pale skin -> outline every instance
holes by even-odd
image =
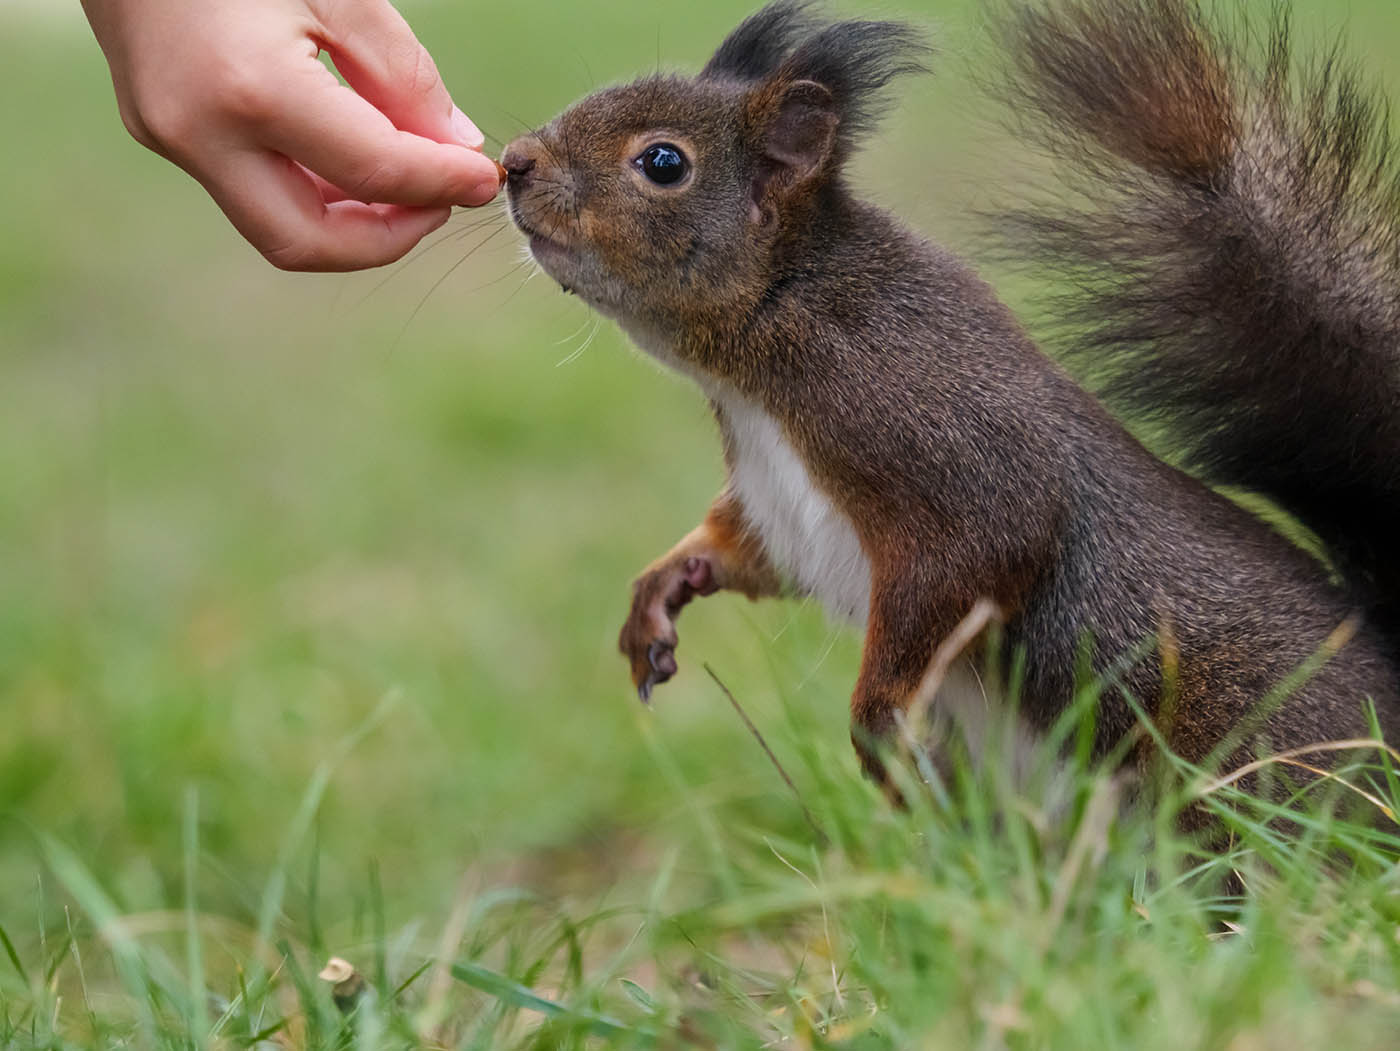
[[[136,140],[179,166],[199,181],[239,232],[272,264],[286,270],[345,271],[393,262],[448,219],[453,205],[480,206],[494,198],[501,184],[496,163],[481,152],[483,137],[473,123],[455,106],[430,56],[387,0],[83,0],[84,10],[110,65],[122,120]],[[352,89],[345,88],[317,58],[325,50]]]

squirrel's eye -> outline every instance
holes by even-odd
[[[685,156],[676,146],[666,143],[659,143],[648,147],[635,161],[647,178],[653,182],[662,185],[672,185],[684,178],[689,169],[689,163]]]

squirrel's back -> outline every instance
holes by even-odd
[[[1188,464],[1209,481],[1266,494],[1314,532],[1355,597],[1400,654],[1400,325],[1400,166],[1394,158],[1386,104],[1335,52],[1308,63],[1294,60],[1287,8],[1275,5],[1263,33],[1252,33],[1241,2],[1230,31],[1205,16],[1196,0],[1059,0],[1008,7],[1000,23],[1010,71],[1002,86],[1019,134],[1044,146],[1067,174],[1069,195],[1006,216],[1007,243],[1057,274],[1070,291],[1058,302],[1071,349],[1102,382],[1107,399],[1157,426]]]

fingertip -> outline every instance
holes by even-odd
[[[471,165],[471,170],[457,203],[470,207],[478,207],[493,201],[504,184],[502,176],[503,169],[493,160],[477,153]]]
[[[494,178],[489,181],[476,184],[467,192],[463,196],[459,203],[467,207],[481,207],[494,200],[499,192],[500,185]]]

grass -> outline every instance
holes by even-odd
[[[565,1048],[570,1047],[1246,1047],[1389,1047],[1400,1012],[1396,825],[1348,817],[1340,782],[1313,782],[1295,798],[1272,804],[1168,763],[1157,807],[1130,806],[1131,787],[1105,768],[1065,765],[1050,747],[1014,782],[1004,761],[954,763],[947,779],[895,766],[909,809],[894,810],[788,710],[780,731],[816,831],[801,819],[798,800],[775,788],[769,818],[729,822],[681,777],[667,743],[652,737],[653,756],[688,811],[674,820],[673,840],[624,904],[558,898],[519,885],[465,890],[448,913],[391,928],[377,869],[362,874],[351,924],[330,935],[319,891],[324,858],[311,830],[336,766],[393,711],[389,705],[339,745],[301,797],[252,921],[201,911],[199,795],[187,792],[182,809],[184,880],[177,905],[151,913],[122,912],[73,850],[38,835],[54,895],[66,901],[66,929],[27,961],[8,934],[2,940],[13,971],[0,976],[0,1037],[20,1046]],[[1387,752],[1343,771],[1393,814],[1400,797]],[[1229,849],[1206,852],[1179,830],[1184,807],[1204,805],[1232,835]],[[1072,739],[1095,694],[1092,684],[1059,733]],[[340,972],[315,975],[331,954],[347,959]]]
[[[846,740],[845,709],[859,644],[808,607],[716,598],[686,611],[681,676],[642,712],[612,646],[633,572],[692,525],[721,479],[717,443],[700,398],[632,355],[608,325],[574,358],[594,324],[577,302],[524,275],[511,237],[467,214],[415,260],[373,276],[299,277],[272,272],[236,239],[193,181],[125,139],[97,51],[76,19],[0,7],[6,157],[0,219],[0,945],[0,1047],[346,1046],[1234,1047],[1383,1046],[1397,1023],[1395,841],[1313,803],[1316,819],[1286,838],[1259,811],[1238,812],[1234,852],[1200,868],[1172,824],[1182,798],[1120,816],[1103,773],[1083,767],[1058,786],[1060,806],[975,767],[900,815],[860,780]],[[640,6],[611,0],[542,20],[534,8],[405,5],[464,108],[499,141],[597,84],[665,64],[695,68],[746,4]],[[859,171],[862,184],[922,229],[956,244],[991,172],[1014,172],[1015,149],[968,115],[963,60],[977,36],[969,2],[911,9],[943,23],[946,71],[917,87]],[[1352,37],[1389,74],[1400,17],[1379,2],[1352,5]],[[712,665],[768,740],[829,843],[818,842],[794,797],[700,664]],[[370,990],[344,1015],[318,972],[333,954],[351,961]],[[1226,872],[1243,871],[1250,894],[1225,912]],[[1336,25],[1325,4],[1306,4],[1307,26]],[[1393,806],[1398,794],[1382,769],[1371,791]]]

